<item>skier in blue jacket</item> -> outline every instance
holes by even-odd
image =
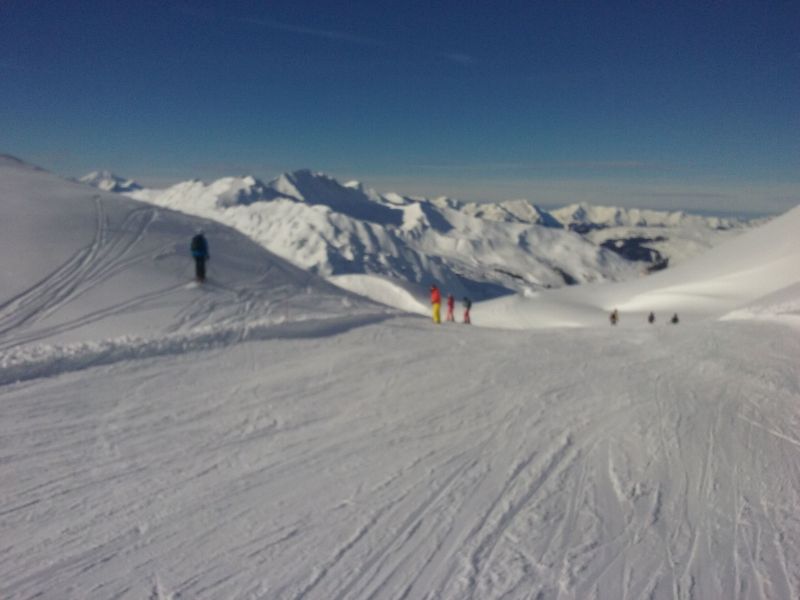
[[[202,231],[199,231],[192,239],[190,247],[192,255],[195,261],[196,278],[198,282],[203,282],[206,277],[206,269],[205,262],[210,259],[207,241]]]

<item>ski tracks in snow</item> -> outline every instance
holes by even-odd
[[[99,197],[95,197],[95,227],[94,236],[89,245],[80,250],[47,277],[28,289],[0,305],[0,350],[36,341],[79,325],[87,324],[106,314],[88,315],[72,322],[64,323],[26,335],[21,330],[50,315],[63,306],[142,259],[149,258],[150,253],[136,255],[135,250],[146,234],[149,227],[156,217],[158,209],[146,207],[129,211],[118,225],[110,226],[103,202]],[[117,313],[130,306],[110,307],[107,313]],[[129,304],[140,302],[146,298],[132,299]]]
[[[736,340],[751,339],[741,325],[710,326],[701,334],[633,332],[624,340],[614,331],[512,333],[444,326],[432,332],[421,320],[407,318],[336,330],[333,336],[286,337],[278,343],[239,344],[191,357],[168,355],[162,360],[114,364],[114,375],[100,371],[5,387],[4,412],[16,426],[4,429],[0,470],[14,464],[21,477],[17,492],[4,498],[11,511],[0,515],[15,541],[14,553],[0,548],[1,592],[18,598],[69,584],[91,596],[314,599],[401,598],[627,599],[797,598],[800,572],[792,558],[800,553],[800,527],[796,515],[800,475],[791,429],[800,418],[791,408],[799,398],[790,357],[772,358],[770,375]]]

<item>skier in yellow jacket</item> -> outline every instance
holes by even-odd
[[[440,313],[441,309],[441,295],[439,290],[437,286],[433,284],[430,289],[431,296],[432,312],[433,322],[439,325],[441,321],[441,317]]]

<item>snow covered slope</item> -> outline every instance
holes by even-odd
[[[431,323],[412,316],[390,318],[372,306],[288,265],[227,227],[206,224],[211,242],[211,287],[186,287],[191,271],[185,244],[201,220],[87,188],[0,158],[0,408],[0,597],[89,599],[349,598],[550,599],[799,598],[800,590],[799,462],[800,442],[800,335],[782,320],[800,307],[796,235],[800,208],[694,262],[633,282],[552,290],[514,299],[521,317],[550,323],[585,317],[582,329],[511,331]],[[633,312],[660,300],[695,313],[689,325],[647,324]],[[509,298],[476,305],[475,320],[507,315]],[[620,325],[609,328],[601,311],[610,300],[625,307]]]
[[[252,598],[326,600],[331,598],[544,599],[797,598],[800,590],[800,524],[797,520],[800,382],[797,371],[800,341],[795,330],[762,324],[705,322],[694,327],[610,328],[521,332],[450,326],[437,329],[419,319],[403,318],[326,337],[258,341],[209,351],[131,361],[1,388],[0,459],[0,596],[14,600],[31,597],[96,599],[189,598],[204,600]]]
[[[181,339],[199,327],[236,329],[257,324],[364,310],[379,312],[378,308],[356,298],[277,257],[239,233],[218,224],[132,200],[120,195],[98,192],[17,161],[0,160],[0,243],[3,259],[0,265],[0,349],[7,350],[34,343],[60,343],[131,335],[145,338],[170,332]],[[193,281],[193,266],[188,250],[189,239],[200,226],[205,228],[211,245],[210,280],[200,288]],[[5,355],[6,364],[20,359]]]
[[[750,305],[758,306],[761,299],[783,290],[796,290],[800,277],[800,244],[797,240],[797,233],[800,229],[800,206],[765,224],[714,248],[705,254],[676,267],[636,280],[609,285],[590,286],[582,290],[566,289],[485,303],[475,314],[474,323],[517,328],[522,327],[571,325],[578,326],[595,324],[614,307],[622,313],[622,325],[627,322],[644,323],[644,316],[654,310],[664,321],[674,313],[691,318],[719,318],[736,309]]]

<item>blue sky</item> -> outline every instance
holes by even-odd
[[[800,203],[800,12],[799,2],[655,2],[413,1],[107,2],[4,0],[0,3],[0,150],[70,176],[102,167],[152,184],[247,173],[267,177],[306,166],[344,179],[357,178],[380,190],[431,195],[446,194],[471,200],[525,197],[548,207],[574,201],[729,212],[778,212]]]

